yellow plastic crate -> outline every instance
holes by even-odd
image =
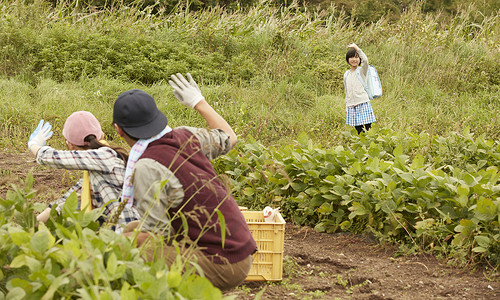
[[[257,244],[258,250],[253,256],[253,263],[250,271],[245,281],[278,281],[282,280],[283,268],[283,253],[284,245],[285,221],[279,212],[276,217],[276,222],[272,223],[266,223],[264,219],[262,211],[242,211],[253,237]]]

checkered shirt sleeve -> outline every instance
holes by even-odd
[[[123,161],[113,149],[106,147],[102,147],[98,149],[88,150],[70,151],[56,150],[50,147],[45,146],[38,151],[37,160],[39,164],[57,168],[73,170],[88,170],[90,179],[92,204],[96,209],[106,205],[103,215],[107,217],[111,216],[118,203],[124,179],[125,165]],[[61,206],[72,192],[75,191],[80,195],[81,187],[81,180],[76,185],[71,188],[64,196],[52,203]],[[119,223],[127,222],[127,220],[137,219],[138,214],[132,210],[127,210],[122,214],[123,218],[119,219]]]

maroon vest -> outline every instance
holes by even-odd
[[[185,216],[188,226],[188,237],[198,245],[207,256],[212,256],[215,263],[223,263],[227,260],[231,263],[239,262],[255,251],[257,247],[246,222],[237,204],[231,194],[223,183],[218,177],[211,163],[202,151],[199,140],[190,131],[183,129],[175,129],[159,139],[150,143],[141,158],[150,158],[160,163],[171,170],[182,185],[184,190],[184,199],[180,205],[167,211],[172,222],[172,227],[181,238],[184,234],[182,220],[179,216],[179,210]],[[224,216],[226,232],[224,246],[222,247],[221,227],[217,213],[217,208]]]

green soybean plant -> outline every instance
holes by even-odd
[[[92,299],[223,299],[221,291],[213,286],[206,278],[196,275],[193,270],[186,269],[185,265],[175,264],[170,267],[161,261],[151,263],[144,261],[141,249],[136,247],[131,239],[106,228],[98,229],[97,218],[101,215],[97,209],[89,213],[76,210],[78,200],[75,193],[68,197],[60,216],[52,215],[47,225],[43,223],[35,224],[35,211],[44,209],[30,200],[33,194],[33,177],[31,172],[24,182],[24,188],[13,187],[13,191],[8,191],[6,199],[0,199],[0,299],[67,299],[71,298]]]

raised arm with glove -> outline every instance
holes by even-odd
[[[209,105],[198,86],[189,73],[187,75],[188,81],[182,74],[178,73],[171,76],[169,83],[174,90],[174,95],[181,103],[198,111],[207,122],[210,128],[215,129],[221,129],[227,133],[230,137],[232,147],[237,143],[237,137],[233,130],[226,120],[221,116]]]
[[[45,122],[42,118],[34,131],[30,136],[28,143],[28,149],[35,155],[36,155],[39,149],[46,144],[46,142],[53,134],[51,123],[47,122]]]
[[[205,100],[204,96],[202,95],[201,91],[198,86],[189,73],[187,73],[187,78],[188,76],[189,82],[182,74],[178,73],[175,75],[171,75],[171,80],[169,80],[169,84],[171,85],[174,90],[173,92],[175,97],[183,104],[189,107],[194,108],[201,100]]]

